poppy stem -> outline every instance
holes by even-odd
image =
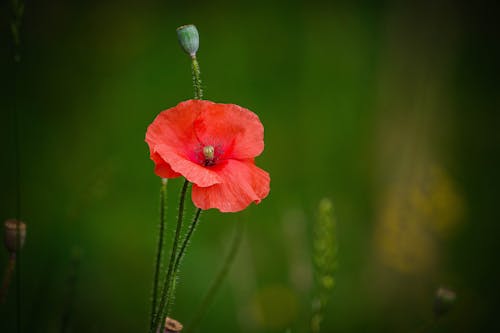
[[[167,274],[162,291],[160,302],[156,316],[152,326],[149,333],[155,333],[165,321],[168,314],[168,309],[166,306],[167,299],[170,299],[171,295],[171,288],[172,284],[175,280],[174,265],[178,247],[178,244],[182,227],[183,218],[184,212],[184,207],[185,199],[189,182],[187,179],[185,179],[181,192],[179,203],[179,209],[176,229],[175,234],[173,241]]]
[[[196,329],[207,310],[210,305],[228,273],[233,263],[237,253],[242,240],[244,225],[241,223],[239,223],[236,228],[234,234],[232,243],[229,251],[226,257],[223,265],[218,273],[216,278],[210,287],[208,292],[202,301],[196,312],[190,325],[186,328],[186,333],[192,332]]]
[[[174,268],[174,272],[177,272],[180,262],[182,259],[186,250],[187,246],[194,231],[195,230],[201,214],[202,210],[201,208],[198,208],[196,212],[192,222],[185,236],[180,250],[176,260]]]
[[[155,269],[152,294],[152,304],[150,318],[150,326],[153,326],[154,319],[158,312],[157,309],[157,301],[159,289],[159,281],[161,268],[161,264],[163,255],[164,237],[166,221],[167,199],[166,201],[167,191],[167,179],[163,177],[161,181],[160,194],[160,227],[159,231],[158,244],[156,256]]]
[[[203,95],[201,76],[200,67],[195,54],[191,56],[192,64],[191,62],[192,72],[193,81],[194,93],[194,98],[197,99],[202,99]]]
[[[178,255],[177,256],[174,267],[174,281],[175,279],[179,269],[180,263],[184,255],[188,245],[191,237],[198,223],[200,215],[201,215],[202,209],[198,208],[196,212],[192,222],[184,238]],[[172,296],[175,292],[175,283],[172,287],[171,292]],[[169,310],[170,303],[170,299],[171,298],[167,299],[167,307]]]

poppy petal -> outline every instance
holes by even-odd
[[[198,144],[193,128],[193,123],[199,115],[202,110],[202,105],[197,100],[190,100],[180,103],[175,107],[162,111],[148,127],[145,140],[152,151],[155,146],[168,142],[171,146],[182,147],[188,149],[192,146]]]
[[[181,176],[181,174],[174,171],[172,169],[169,164],[164,161],[158,153],[154,152],[151,156],[151,158],[155,163],[155,168],[154,170],[155,174],[163,178],[176,178],[180,176]]]
[[[264,148],[264,129],[257,115],[249,110],[234,104],[220,104],[204,101],[205,104],[194,124],[194,130],[199,141],[205,146],[223,147],[225,159],[244,159],[256,157],[261,154]]]
[[[207,187],[203,187],[193,184],[192,193],[192,199],[196,207],[203,209],[217,208],[222,212],[237,212],[243,210],[252,202],[258,203],[269,194],[270,186],[270,178],[268,173],[254,165],[253,159],[241,160],[227,160],[218,171],[220,177],[223,182]]]
[[[175,172],[181,174],[192,183],[202,187],[207,187],[221,182],[221,179],[217,172],[210,168],[207,168],[194,162],[170,145],[163,144],[155,147],[155,150],[160,156],[171,168]]]

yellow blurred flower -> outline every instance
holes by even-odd
[[[453,181],[441,167],[425,164],[420,167],[416,167],[411,177],[399,180],[390,185],[380,207],[378,225],[375,234],[375,241],[379,256],[385,264],[399,271],[408,273],[415,272],[424,272],[431,268],[437,261],[439,240],[449,235],[460,220],[463,214],[463,201]]]

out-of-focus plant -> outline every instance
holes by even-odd
[[[381,207],[380,216],[375,235],[378,253],[384,264],[398,271],[405,273],[421,273],[429,271],[436,263],[438,252],[436,248],[438,244],[437,240],[447,237],[459,222],[463,214],[464,204],[456,185],[448,174],[439,166],[424,164],[414,167],[415,171],[407,177],[398,179],[388,189]]]
[[[314,225],[313,236],[313,256],[315,287],[312,308],[312,316],[310,325],[312,333],[318,333],[321,329],[321,324],[324,317],[325,308],[331,296],[332,291],[335,285],[335,273],[338,263],[338,249],[336,223],[333,213],[333,205],[330,199],[325,198],[320,201],[317,218]]]
[[[233,263],[241,243],[243,234],[243,230],[244,225],[240,222],[236,227],[232,243],[221,268],[212,284],[209,289],[207,293],[201,302],[199,307],[194,313],[193,319],[188,327],[187,326],[186,333],[195,331],[203,317],[207,311],[209,306],[212,302],[228,273]]]
[[[456,300],[456,292],[448,288],[443,287],[439,287],[435,294],[433,310],[434,310],[434,314],[437,319],[443,316],[449,312]]]
[[[12,276],[15,270],[16,264],[19,254],[22,249],[24,245],[26,234],[26,225],[24,222],[14,219],[10,219],[4,222],[4,244],[7,251],[9,255],[9,258],[6,266],[3,280],[2,285],[0,291],[0,304],[3,304],[6,300],[7,294]]]
[[[5,273],[0,292],[0,305],[5,302],[7,293],[13,273],[16,272],[16,319],[17,331],[21,332],[21,252],[26,236],[26,224],[21,219],[21,162],[19,120],[19,110],[17,106],[17,99],[19,79],[19,67],[21,59],[20,53],[21,43],[21,29],[24,12],[24,3],[20,0],[11,0],[12,16],[10,26],[13,42],[14,78],[12,86],[14,102],[12,107],[14,132],[13,136],[15,157],[14,155],[16,194],[16,218],[5,221],[4,228],[4,243],[9,254],[8,261],[6,265]]]

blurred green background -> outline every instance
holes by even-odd
[[[9,2],[2,4],[1,46],[2,108],[0,122],[1,180],[0,220],[16,216],[16,200],[13,110],[19,113],[21,164],[21,215],[29,227],[22,259],[22,332],[58,332],[68,303],[69,282],[75,271],[74,259],[79,258],[74,306],[69,315],[69,332],[146,332],[158,221],[159,178],[155,176],[144,139],[146,129],[157,113],[193,96],[188,58],[178,46],[174,29],[186,23],[197,24],[201,38],[198,56],[207,100],[240,104],[256,112],[264,123],[266,150],[256,163],[271,174],[271,194],[259,205],[237,214],[204,213],[183,265],[173,316],[187,324],[221,265],[237,223],[245,223],[245,235],[233,269],[202,322],[200,332],[305,332],[309,323],[313,278],[311,257],[312,227],[320,198],[329,197],[334,203],[338,229],[339,263],[335,286],[323,325],[323,332],[474,332],[498,330],[497,308],[499,212],[498,205],[499,88],[500,58],[498,15],[492,3],[368,1],[254,1],[250,2],[222,1],[29,1],[26,6],[21,33],[21,60],[16,83],[9,23],[12,16]],[[457,292],[457,301],[451,312],[432,325],[434,292],[443,285]],[[15,331],[15,281],[0,314],[0,332]],[[180,179],[169,182],[170,230],[176,211]],[[0,253],[2,270],[7,261],[7,253]]]

